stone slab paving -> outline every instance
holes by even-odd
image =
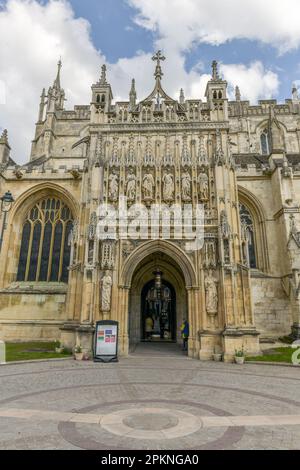
[[[300,369],[249,364],[243,366],[210,362],[200,362],[186,357],[176,345],[140,345],[129,358],[121,358],[118,364],[95,364],[91,362],[77,362],[72,360],[0,366],[0,449],[92,449],[99,450],[148,449],[300,449]]]

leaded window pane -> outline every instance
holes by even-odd
[[[28,277],[28,281],[35,281],[36,279],[37,272],[37,268],[39,256],[39,250],[41,234],[41,226],[40,222],[37,222],[34,227],[33,233],[33,237],[31,247],[31,253],[29,270]]]
[[[256,252],[255,243],[254,226],[251,214],[246,206],[240,203],[240,217],[243,235],[247,240],[248,250],[249,262],[250,268],[255,269],[257,268]]]
[[[61,222],[59,222],[56,226],[55,228],[54,239],[52,257],[51,274],[50,281],[53,282],[57,282],[59,279],[60,256],[61,255],[62,235],[63,228]]]
[[[66,229],[65,242],[63,257],[62,273],[61,280],[63,282],[68,282],[68,270],[70,263],[70,252],[71,248],[69,242],[69,237],[72,230],[73,224],[72,222],[68,222]]]
[[[48,221],[45,226],[44,231],[44,236],[42,249],[41,262],[40,274],[39,281],[47,281],[48,274],[49,258],[50,250],[51,246],[52,230],[52,224]]]
[[[62,201],[57,198],[48,198],[42,200],[35,204],[29,211],[24,221],[18,270],[17,280],[22,281],[30,281],[67,282],[68,278],[68,268],[70,260],[70,248],[68,244],[68,240],[73,224],[73,217],[71,211]]]
[[[31,229],[31,225],[29,221],[27,221],[24,226],[23,231],[21,245],[21,249],[19,262],[17,278],[17,281],[25,281],[26,267],[29,248],[29,244]]]

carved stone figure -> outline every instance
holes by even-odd
[[[208,315],[216,315],[218,311],[218,294],[217,287],[218,281],[214,278],[212,270],[209,270],[208,276],[207,276],[205,280],[206,302],[206,310]]]
[[[227,238],[230,236],[231,230],[228,220],[228,218],[227,214],[225,210],[221,211],[220,220],[221,231],[223,238]]]
[[[109,177],[109,199],[113,201],[116,201],[118,198],[119,184],[119,180],[117,174],[113,171],[111,175]]]
[[[185,201],[190,201],[191,199],[191,177],[190,175],[187,171],[182,174],[182,179],[181,177],[182,183],[182,200]]]
[[[148,173],[144,175],[143,182],[143,188],[144,198],[147,199],[153,199],[153,195],[154,185],[155,185],[153,175],[150,173]]]
[[[204,249],[205,247],[204,256],[204,266],[207,268],[215,268],[217,263],[216,243],[215,240],[207,240],[209,241],[205,241],[205,244]]]
[[[134,201],[136,196],[136,177],[131,168],[127,177],[126,190],[126,196],[129,201]]]
[[[106,272],[102,279],[101,284],[101,308],[103,312],[105,312],[110,311],[111,303],[112,278],[111,275],[107,272]]]
[[[203,201],[207,201],[209,197],[209,183],[208,176],[203,169],[201,172],[198,177],[199,191],[200,200]]]
[[[174,199],[174,190],[175,192],[174,183],[174,179],[172,174],[170,173],[166,173],[163,178],[163,185],[164,183],[163,190],[163,197],[165,201],[173,201]]]

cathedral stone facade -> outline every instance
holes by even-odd
[[[243,348],[247,354],[260,354],[260,340],[287,335],[300,336],[300,101],[295,87],[291,98],[282,105],[273,100],[262,100],[255,107],[242,100],[237,86],[235,102],[227,99],[227,83],[219,76],[217,63],[213,61],[211,78],[207,83],[206,100],[186,100],[182,89],[178,101],[168,96],[164,90],[162,64],[165,59],[159,51],[155,56],[154,90],[139,103],[133,79],[128,101],[114,103],[112,90],[103,65],[100,80],[92,86],[91,103],[65,110],[65,93],[61,86],[61,62],[53,86],[42,93],[35,133],[29,162],[21,166],[12,161],[7,131],[3,132],[0,142],[0,195],[11,193],[13,202],[5,213],[5,197],[2,201],[0,271],[0,338],[6,340],[60,340],[68,349],[80,344],[87,354],[92,350],[95,321],[113,319],[119,322],[119,352],[126,356],[132,346],[144,340],[180,341],[180,324],[187,318],[190,329],[188,349],[191,357],[207,360],[216,352],[223,352],[225,361],[231,361],[236,350]],[[176,208],[188,207],[191,213],[190,232],[183,237],[175,222]],[[118,222],[113,228],[108,219],[114,208],[120,207],[120,200],[127,212],[131,233],[125,237],[119,211]],[[197,228],[197,209],[203,207],[203,244],[195,247],[190,239]],[[154,227],[146,224],[153,207],[161,207]],[[136,207],[144,207],[144,223],[134,225]],[[165,229],[168,221],[172,224],[167,235]]]

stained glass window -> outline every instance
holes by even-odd
[[[261,135],[261,150],[263,155],[269,155],[271,150],[270,139],[269,133],[267,129],[265,129]]]
[[[243,235],[247,239],[249,263],[250,268],[254,269],[257,268],[256,252],[255,241],[254,226],[251,214],[246,206],[240,203],[240,217]]]
[[[56,198],[47,198],[38,202],[34,207],[30,209],[24,222],[22,236],[17,279],[19,281],[33,281],[64,282],[68,282],[68,269],[70,261],[70,248],[68,243],[68,239],[73,225],[73,217],[69,208],[60,200]]]

